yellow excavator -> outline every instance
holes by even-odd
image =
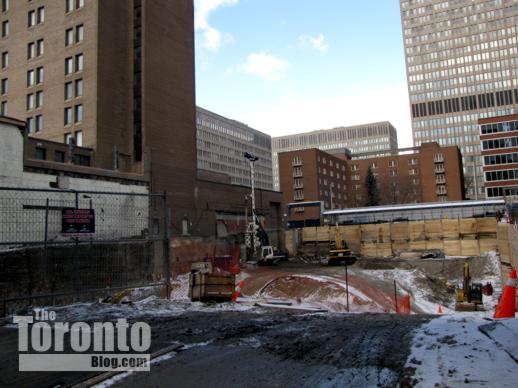
[[[456,303],[455,310],[460,311],[483,311],[483,302],[482,300],[483,288],[481,283],[471,283],[471,280],[469,268],[469,263],[465,261],[464,265],[463,284],[462,288],[457,288],[456,293]]]
[[[357,258],[353,255],[346,242],[342,237],[339,227],[335,225],[335,237],[334,241],[330,241],[330,248],[328,256],[328,265],[338,265],[342,263],[346,265],[353,264],[355,263]]]

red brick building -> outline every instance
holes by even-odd
[[[366,182],[369,166],[376,180],[380,205],[422,202],[454,201],[464,199],[464,187],[461,156],[457,146],[441,147],[433,141],[414,148],[401,149],[394,152],[349,155],[344,151],[343,155],[332,155],[316,149],[311,149],[288,152],[279,154],[279,164],[280,186],[286,204],[301,202],[321,201],[325,209],[335,209],[366,206],[368,198]],[[310,220],[320,217],[318,207],[307,208],[303,206],[297,207],[293,205],[288,218],[293,221]]]
[[[518,194],[518,115],[507,115],[490,118],[479,119],[481,148],[481,152],[483,160],[483,166],[486,196],[488,197],[500,197]]]

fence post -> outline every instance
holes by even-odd
[[[170,267],[169,244],[169,222],[167,202],[167,193],[165,190],[163,193],[163,205],[164,227],[164,236],[163,240],[164,250],[163,255],[164,253],[164,260],[166,276],[165,275],[166,288],[165,286],[166,294],[166,298],[169,299],[170,297]]]

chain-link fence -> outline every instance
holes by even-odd
[[[0,314],[5,314],[15,307],[32,304],[51,304],[100,295],[121,288],[158,284],[166,280],[168,260],[168,247],[167,214],[164,195],[147,193],[143,186],[141,193],[78,191],[51,189],[0,188]]]

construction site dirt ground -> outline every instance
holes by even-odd
[[[113,321],[120,318],[148,323],[152,328],[151,353],[175,344],[179,345],[178,349],[154,360],[150,372],[124,372],[98,386],[145,387],[177,386],[182,387],[253,387],[276,386],[280,387],[407,386],[453,386],[469,383],[473,386],[514,386],[513,376],[518,372],[518,325],[505,326],[489,320],[500,290],[498,256],[491,254],[485,257],[469,259],[473,281],[494,281],[496,294],[484,300],[486,313],[457,313],[452,310],[454,303],[453,285],[461,282],[464,258],[426,259],[363,259],[348,268],[349,308],[351,313],[347,313],[345,274],[344,267],[330,267],[295,259],[270,267],[246,266],[238,276],[244,280],[243,295],[238,302],[221,304],[192,302],[187,298],[188,276],[182,275],[174,281],[170,301],[153,297],[154,290],[141,290],[133,294],[134,304],[112,305],[94,302],[52,308],[60,321],[71,322]],[[18,372],[18,330],[9,317],[0,322],[0,386],[72,386],[96,374],[91,372]],[[412,315],[394,314],[394,279],[399,297],[410,295]],[[445,315],[434,315],[440,305]]]

